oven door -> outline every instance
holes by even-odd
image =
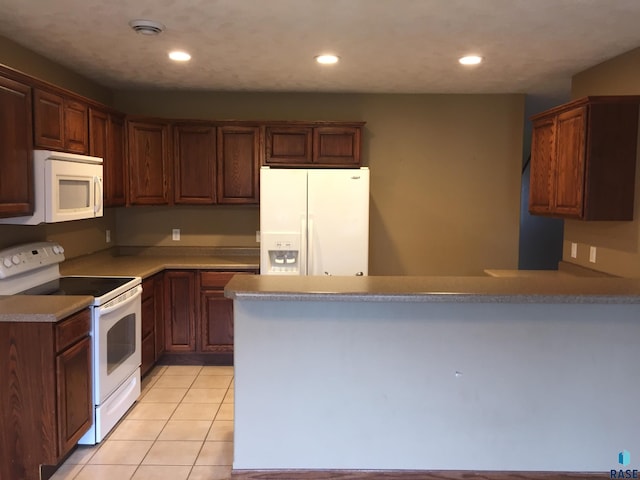
[[[141,365],[141,299],[142,287],[139,285],[99,307],[94,308],[94,399],[97,406],[101,404]]]

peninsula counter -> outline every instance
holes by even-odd
[[[419,471],[607,472],[618,467],[618,451],[640,449],[637,433],[640,429],[640,280],[611,278],[370,277],[309,277],[237,276],[226,286],[225,295],[235,301],[235,397],[234,478],[247,478],[264,469],[282,477],[284,471],[388,471],[394,475]]]

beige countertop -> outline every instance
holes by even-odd
[[[238,300],[328,301],[377,301],[515,303],[640,303],[640,279],[628,279],[608,277],[578,277],[570,275],[497,278],[487,276],[467,277],[414,277],[408,276],[386,277],[381,276],[353,277],[236,276],[226,285],[225,296]]]
[[[173,248],[167,247],[131,248],[112,249],[65,261],[60,266],[61,275],[114,276],[138,276],[144,278],[167,269],[240,270],[257,270],[259,266],[259,257],[255,249],[247,249],[219,248],[215,249],[199,248]],[[0,322],[56,322],[90,305],[92,296],[36,296],[14,295],[12,296],[0,296]]]
[[[20,295],[0,296],[0,322],[56,322],[65,318],[80,310],[89,306],[94,298],[90,296],[42,296]]]

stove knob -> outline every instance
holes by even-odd
[[[60,247],[56,246],[53,246],[52,251],[53,249],[54,254],[59,254],[60,252]]]
[[[11,259],[7,257],[3,259],[3,264],[6,268],[10,268],[12,266]]]
[[[20,259],[18,255],[13,255],[11,259],[14,265],[19,265],[20,263]]]
[[[59,246],[59,253],[62,254],[63,254],[65,250],[64,249],[62,246]]]

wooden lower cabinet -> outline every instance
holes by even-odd
[[[224,297],[224,286],[235,274],[250,274],[254,271],[175,271],[171,270],[164,273],[165,335],[166,358],[179,363],[193,361],[211,364],[233,364],[233,301]]]
[[[194,352],[196,347],[196,317],[198,310],[196,299],[196,271],[165,271],[164,278],[165,300],[165,348],[167,352]]]
[[[148,373],[165,350],[164,313],[164,297],[163,293],[164,289],[164,278],[163,273],[159,273],[144,280],[142,284],[143,289],[142,298],[142,356],[141,375]]]
[[[80,438],[91,426],[93,419],[92,381],[90,328],[91,320],[90,310],[84,310],[57,323],[21,322],[0,323],[0,350],[2,357],[0,369],[0,457],[6,461],[0,461],[0,479],[39,480],[41,469],[58,464],[70,451]]]

